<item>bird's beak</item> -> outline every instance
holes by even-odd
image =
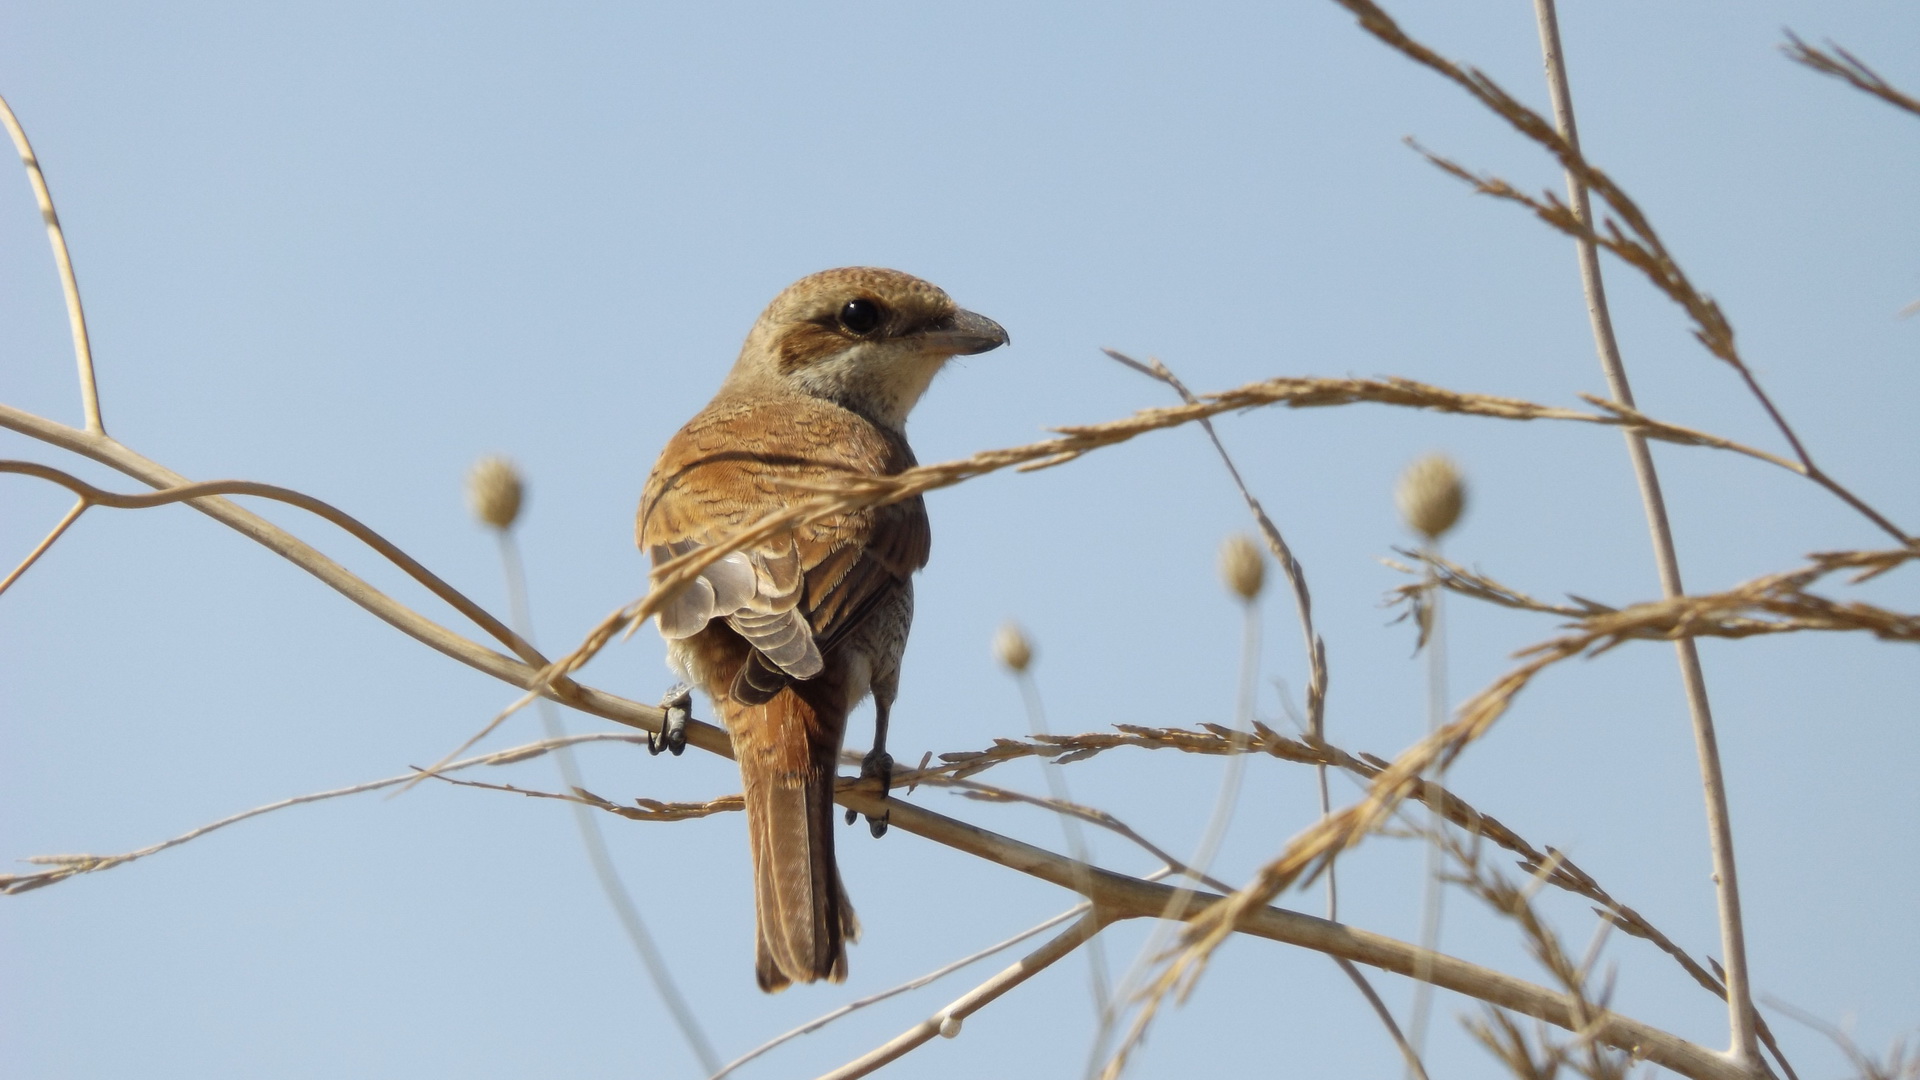
[[[972,355],[986,352],[1010,343],[1009,335],[998,323],[984,316],[962,309],[923,332],[924,338],[931,349],[954,355]]]

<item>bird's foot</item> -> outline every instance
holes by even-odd
[[[863,759],[861,775],[863,781],[878,781],[879,793],[884,800],[890,791],[894,761],[890,755],[880,749],[875,749]],[[879,816],[869,815],[867,819],[872,836],[878,838],[884,836],[888,828],[890,812],[883,810]],[[846,814],[846,822],[851,825],[858,815],[856,811],[849,809]]]
[[[677,757],[683,753],[686,743],[686,725],[690,718],[691,695],[689,686],[679,683],[662,698],[660,706],[664,713],[661,731],[648,734],[648,748],[651,754],[657,755],[665,750]]]

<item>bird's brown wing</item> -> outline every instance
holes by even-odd
[[[663,607],[657,621],[668,638],[688,638],[719,617],[752,646],[752,653],[732,684],[733,695],[744,704],[763,703],[791,680],[811,678],[823,669],[824,657],[928,560],[931,534],[922,501],[915,499],[834,516],[779,535],[714,563]],[[848,474],[889,475],[913,464],[904,442],[852,414],[824,403],[786,401],[771,405],[714,405],[687,425],[668,445],[648,482],[637,525],[638,540],[656,565],[722,539],[805,494],[805,488]]]
[[[796,610],[806,618],[819,653],[826,658],[860,629],[871,614],[907,587],[912,573],[926,564],[930,550],[930,529],[923,502],[918,498],[860,513],[858,522],[841,522],[825,536],[800,541],[797,546],[805,569],[803,594]],[[806,677],[776,662],[776,658],[756,648],[734,680],[730,694],[747,705],[767,701],[792,679]]]

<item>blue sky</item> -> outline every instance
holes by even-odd
[[[482,453],[513,456],[531,485],[521,536],[541,642],[562,647],[645,586],[630,516],[656,450],[710,396],[760,307],[791,279],[828,266],[877,263],[921,274],[1010,329],[1013,348],[962,360],[936,382],[909,429],[921,460],[938,461],[1169,402],[1167,391],[1101,356],[1100,346],[1160,356],[1200,391],[1282,374],[1393,375],[1566,406],[1601,390],[1569,241],[1439,175],[1402,137],[1532,189],[1561,188],[1554,165],[1451,87],[1373,42],[1335,5],[474,5],[62,3],[0,13],[0,83],[47,167],[88,301],[109,432],[192,479],[247,478],[295,487],[346,508],[496,611],[506,607],[494,546],[461,505],[460,477]],[[0,902],[0,1054],[20,1076],[696,1076],[596,887],[559,805],[434,786],[285,811],[121,869]],[[414,643],[238,535],[178,508],[91,512],[0,604],[0,857],[129,850],[258,803],[400,772],[441,757],[514,694]],[[1586,150],[1644,206],[1693,278],[1725,306],[1751,363],[1823,465],[1896,521],[1920,528],[1919,320],[1896,314],[1920,296],[1919,121],[1782,59],[1780,27],[1847,45],[1913,92],[1920,12],[1899,3],[1700,5],[1572,5],[1561,15]],[[987,648],[1003,620],[1028,626],[1053,729],[1228,721],[1234,708],[1240,615],[1213,575],[1216,548],[1246,514],[1198,430],[1155,434],[1046,473],[995,476],[930,497],[935,535],[893,730],[902,760],[1025,733],[1020,697]],[[1796,635],[1702,646],[1728,766],[1758,992],[1852,1027],[1870,1049],[1920,1024],[1918,665],[1910,648],[1855,637]],[[1332,671],[1329,737],[1389,756],[1424,728],[1422,662],[1379,598],[1401,579],[1377,561],[1406,540],[1390,500],[1397,471],[1432,449],[1461,462],[1473,499],[1448,553],[1528,591],[1625,603],[1658,595],[1639,504],[1617,434],[1360,407],[1225,417],[1220,432],[1306,566]],[[1670,648],[1646,643],[1553,670],[1454,771],[1460,793],[1539,844],[1554,844],[1695,954],[1718,954],[1697,775]],[[842,834],[842,867],[866,928],[846,987],[755,991],[743,823],[725,816],[680,824],[605,823],[616,861],[723,1056],[1063,911],[1060,891],[902,835]],[[1396,1070],[1394,1051],[1343,977],[1322,957],[1250,940],[1226,948],[1188,1005],[1165,1014],[1131,1076],[1271,1069],[1350,1075]],[[1810,483],[1726,454],[1657,448],[1689,588],[1705,592],[1883,537]],[[79,422],[61,299],[25,179],[0,184],[0,402]],[[1778,450],[1779,436],[1663,297],[1607,265],[1625,359],[1649,414]],[[1085,963],[1072,958],[896,1068],[900,1076],[1065,1075],[1080,1067],[1093,1026]],[[1177,852],[1197,844],[1222,763],[1133,750],[1068,767],[1072,790]],[[1545,108],[1536,33],[1526,5],[1398,6],[1409,30]],[[987,976],[988,964],[791,1044],[741,1076],[813,1075],[879,1044]],[[1241,880],[1314,817],[1311,773],[1256,761],[1217,872]],[[1725,1012],[1652,949],[1616,935],[1620,1009],[1717,1046]],[[728,762],[601,747],[582,756],[589,786],[610,798],[705,799],[738,790]],[[1342,863],[1345,917],[1403,939],[1417,933],[1420,851],[1389,837]],[[1452,691],[1463,699],[1555,629],[1537,616],[1451,604]],[[1277,724],[1305,676],[1287,596],[1267,591],[1259,712]],[[23,554],[67,507],[62,493],[0,477],[0,561]],[[1537,978],[1510,928],[1452,896],[1444,947]],[[596,659],[587,681],[647,701],[669,682],[650,630]],[[336,531],[279,506],[261,510],[423,611],[432,601]],[[1053,821],[922,789],[916,801],[1057,848]],[[1442,996],[1433,1031],[1436,1076],[1489,1070],[1453,1021],[1472,1004]],[[0,456],[51,462],[120,491],[134,482],[3,432]],[[1820,1036],[1773,1017],[1804,1077],[1843,1068]],[[1911,570],[1846,594],[1915,610]],[[1582,904],[1547,905],[1576,947],[1593,929]],[[1103,863],[1145,873],[1145,857],[1100,837]],[[497,778],[551,788],[552,765],[532,761]],[[1109,956],[1130,960],[1146,928],[1110,931]],[[997,781],[1043,792],[1037,768],[1013,765]],[[1382,975],[1380,989],[1404,1016],[1409,986]],[[528,715],[487,745],[536,737]]]

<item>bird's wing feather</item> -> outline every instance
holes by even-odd
[[[824,669],[822,654],[860,625],[866,615],[928,561],[930,532],[923,504],[916,498],[887,506],[834,515],[717,560],[665,604],[657,617],[661,631],[669,640],[688,637],[720,618],[751,645],[760,661],[742,675],[768,697],[788,679],[809,679]],[[845,411],[821,403],[796,412],[790,404],[777,432],[767,432],[766,417],[750,407],[708,409],[672,439],[650,479],[638,522],[638,540],[657,566],[729,535],[780,508],[804,486],[847,474],[891,474],[913,463],[904,443]],[[778,433],[783,453],[753,452]]]

